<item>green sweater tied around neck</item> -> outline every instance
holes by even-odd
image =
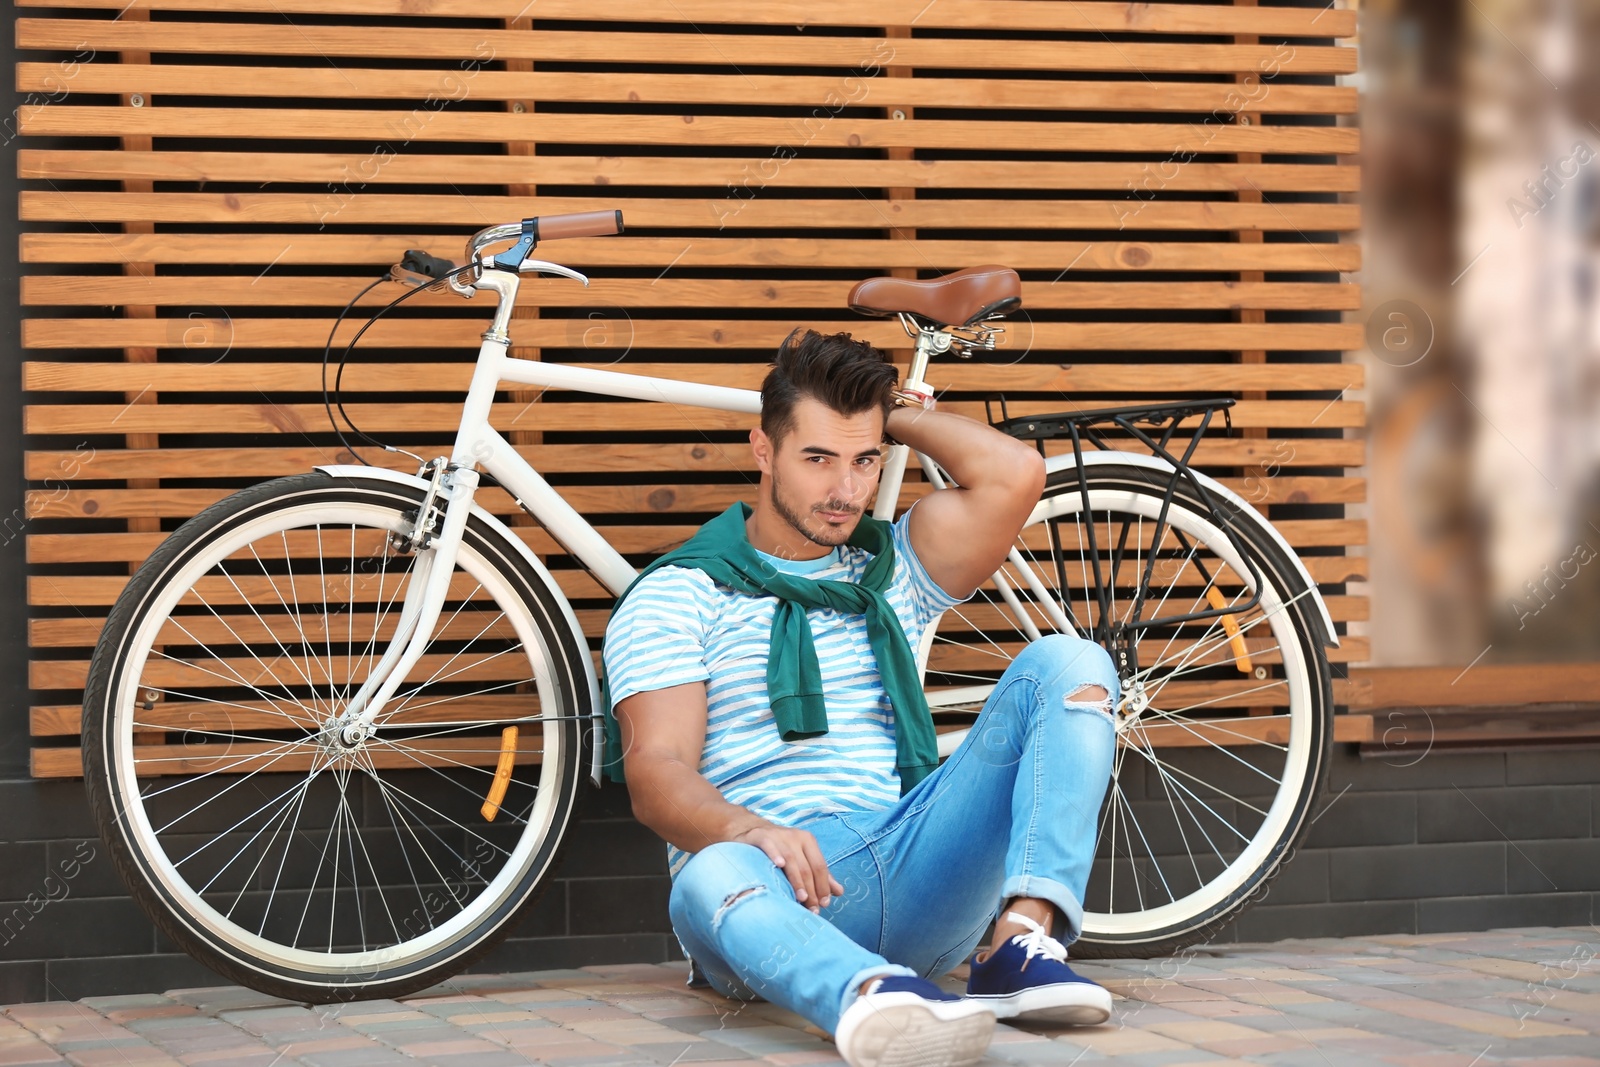
[[[847,544],[873,554],[859,583],[811,578],[782,572],[763,559],[748,541],[745,524],[752,510],[741,501],[701,527],[691,539],[646,567],[618,600],[618,605],[645,576],[666,565],[699,569],[718,582],[752,596],[778,597],[771,627],[767,679],[769,700],[781,739],[790,742],[827,734],[828,723],[820,668],[806,611],[816,607],[865,616],[871,648],[894,713],[896,760],[903,795],[929,774],[938,762],[936,736],[915,658],[899,619],[883,595],[893,579],[895,563],[890,523],[864,515]],[[620,733],[612,708],[608,685],[602,692],[605,723],[605,762],[612,781],[625,781]]]

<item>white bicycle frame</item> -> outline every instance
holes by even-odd
[[[432,481],[412,534],[418,557],[406,589],[395,638],[339,718],[345,742],[354,745],[372,734],[375,720],[428,646],[442,608],[482,468],[615,595],[621,595],[638,573],[488,422],[495,394],[503,383],[582,391],[594,394],[759,415],[759,391],[511,358],[508,328],[521,278],[478,255],[483,245],[516,236],[519,224],[484,229],[469,245],[469,259],[480,264],[469,286],[451,278],[451,287],[469,297],[475,289],[495,292],[498,302],[493,322],[484,334],[449,460],[431,463]],[[1081,633],[1045,583],[1014,545],[1007,561],[1026,589],[1030,604],[1060,633]],[[873,510],[876,519],[893,519],[911,449],[894,444],[884,462]],[[918,329],[906,383],[921,386],[931,356],[949,350],[953,339],[946,332]],[[1030,642],[1042,635],[1003,568],[991,577],[998,595]],[[1261,525],[1295,563],[1321,616],[1325,643],[1338,646],[1333,623],[1316,585],[1280,533],[1263,519]],[[983,702],[992,685],[945,687],[929,697],[930,707],[949,707]],[[1114,460],[1164,471],[1164,464],[1149,456],[1104,451],[1084,458],[1085,464]],[[588,278],[568,267],[530,258],[521,264],[521,273],[552,273],[588,284]],[[1230,490],[1203,475],[1197,476],[1209,491],[1249,514],[1254,509]],[[942,472],[926,455],[916,453],[919,464],[934,491],[948,487]],[[940,756],[948,755],[966,734],[956,730],[940,736]],[[926,629],[918,662],[925,665],[937,624]],[[1046,467],[1053,470],[1074,457],[1058,455]],[[443,501],[443,514],[435,532],[437,504]]]
[[[639,573],[489,423],[494,397],[504,383],[575,390],[595,394],[758,415],[761,409],[759,391],[527,360],[510,356],[508,328],[521,278],[507,270],[481,269],[469,288],[452,282],[457,291],[490,290],[499,300],[493,322],[484,335],[448,462],[435,462],[429,495],[419,513],[414,539],[419,551],[404,597],[395,638],[341,716],[345,741],[354,744],[371,734],[375,720],[426,649],[440,614],[480,477],[480,466],[611,592],[619,596]],[[903,445],[892,445],[885,460],[873,509],[875,518],[892,519],[911,450]],[[917,336],[907,380],[920,383],[931,355],[949,348],[949,336],[923,329]],[[1014,548],[1011,561],[1027,579],[1039,603],[1055,607],[1043,584]],[[522,271],[555,274],[588,283],[581,274],[556,264],[527,259]],[[927,457],[917,452],[919,464],[936,490],[947,486],[941,472]],[[1009,585],[998,575],[1002,595],[1023,620],[1027,616]],[[944,694],[937,704],[964,702],[975,695],[964,687]],[[1070,621],[1056,608],[1052,622],[1071,631]],[[442,519],[434,532],[436,508],[442,502]]]

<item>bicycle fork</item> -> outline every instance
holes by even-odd
[[[377,718],[429,645],[443,607],[480,477],[473,460],[472,441],[459,432],[449,460],[441,456],[425,464],[421,473],[433,472],[409,538],[415,562],[409,577],[394,638],[367,678],[334,722],[340,743],[356,747],[374,734]],[[495,316],[487,331],[463,408],[464,426],[486,426],[502,361],[509,343],[508,328],[519,280],[515,273],[487,272],[474,285],[494,292],[497,300]],[[443,518],[434,529],[441,506]]]
[[[340,743],[357,746],[374,734],[376,720],[430,643],[443,606],[480,477],[474,467],[449,465],[441,458],[432,462],[433,476],[409,538],[416,562],[409,575],[394,638],[363,684],[334,722]],[[438,520],[442,503],[442,523]]]

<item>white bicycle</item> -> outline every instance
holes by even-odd
[[[620,233],[618,211],[528,219],[475,234],[460,269],[414,253],[408,264],[466,296],[485,289],[496,296],[450,454],[423,462],[415,475],[350,464],[270,481],[231,495],[184,524],[138,569],[111,612],[89,671],[83,723],[86,784],[103,836],[130,891],[162,930],[211,969],[260,990],[306,1002],[401,996],[458,972],[504,937],[551,878],[586,774],[599,781],[595,650],[561,584],[526,542],[473,498],[491,478],[614,597],[637,570],[489,424],[495,392],[507,383],[758,414],[758,392],[508,357],[509,327],[521,273],[584,276],[530,255],[539,240]],[[1206,427],[1231,399],[998,420],[998,427],[1025,439],[1070,438],[1073,450],[1049,458],[1049,484],[1003,569],[971,600],[947,613],[919,651],[947,756],[1012,656],[1043,633],[1067,630],[1104,643],[1120,667],[1119,744],[1078,955],[1157,955],[1210,936],[1260,893],[1294,844],[1318,787],[1334,711],[1325,646],[1338,640],[1315,584],[1281,536],[1241,498],[1186,465]],[[851,293],[856,310],[899,317],[916,342],[906,381],[921,384],[932,356],[993,348],[1000,316],[1021,305],[1015,273],[980,267],[931,281],[869,279]],[[885,460],[875,515],[894,516],[909,452],[896,445]],[[1181,457],[1168,451],[1180,422],[1200,419]],[[946,486],[942,471],[918,454],[928,492]]]

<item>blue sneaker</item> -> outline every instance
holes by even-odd
[[[996,1021],[992,1007],[941,990],[929,980],[905,976],[887,976],[872,980],[865,991],[845,1010],[836,1029],[835,1041],[841,1057],[852,1067],[969,1067],[984,1058]]]
[[[968,999],[991,1005],[998,1019],[1078,1025],[1097,1025],[1109,1019],[1113,999],[1107,989],[1075,973],[1067,964],[1067,949],[1035,921],[1013,912],[1005,917],[1030,929],[1026,933],[1015,935],[981,962],[972,961],[968,986]]]

